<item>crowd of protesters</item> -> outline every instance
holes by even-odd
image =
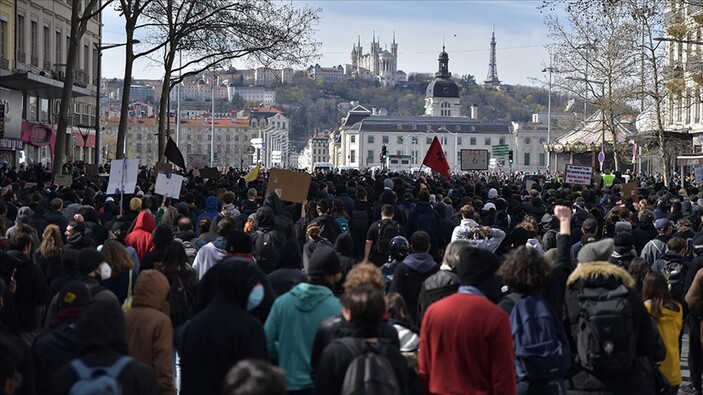
[[[141,167],[133,195],[106,195],[106,178],[85,176],[83,164],[66,164],[64,173],[74,175],[71,187],[58,187],[41,167],[0,168],[0,394],[78,394],[119,392],[125,394],[448,394],[702,394],[703,348],[703,193],[687,175],[664,181],[658,176],[613,173],[595,174],[591,185],[568,185],[557,174],[532,183],[520,174],[478,172],[453,175],[451,179],[402,173],[358,171],[314,173],[305,202],[283,202],[276,192],[268,191],[265,172],[250,183],[234,168],[213,180],[186,173],[179,200],[155,194],[155,172]],[[681,357],[687,358],[691,381],[682,386]],[[688,355],[681,356],[683,332],[689,335]]]

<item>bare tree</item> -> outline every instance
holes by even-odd
[[[83,10],[81,7],[83,1],[77,0],[72,0],[71,5],[71,18],[70,31],[65,70],[65,76],[59,109],[57,130],[56,133],[56,141],[52,166],[52,172],[55,174],[60,174],[66,158],[66,134],[70,121],[69,110],[72,104],[71,98],[75,79],[75,71],[82,39],[88,27],[90,20],[101,13],[104,8],[110,4],[113,0],[91,0],[87,1]]]
[[[163,43],[163,56],[155,60],[163,66],[164,72],[159,111],[158,142],[159,160],[163,156],[167,135],[168,105],[171,88],[186,78],[239,58],[246,58],[264,64],[304,64],[314,57],[318,44],[312,40],[313,26],[319,19],[319,10],[271,0],[246,0],[234,2],[229,0],[153,0],[152,4],[144,11],[145,25],[150,27],[150,34],[146,41],[156,44]],[[184,62],[175,67],[175,60],[180,50]]]
[[[607,133],[613,137],[612,151],[616,170],[620,161],[616,136],[617,127],[615,120],[625,113],[630,113],[634,99],[639,91],[638,46],[638,30],[635,22],[623,7],[613,6],[599,6],[580,7],[581,1],[569,2],[565,9],[566,19],[565,23],[553,15],[547,18],[549,34],[553,41],[550,51],[553,55],[553,66],[560,71],[555,74],[555,84],[563,90],[592,103],[601,114],[604,127],[603,141]]]

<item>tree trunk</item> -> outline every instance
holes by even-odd
[[[160,99],[157,144],[158,153],[157,160],[162,162],[167,140],[167,123],[169,119],[168,114],[170,109],[168,108],[170,91],[171,91],[171,78],[176,51],[177,44],[172,44],[167,47],[167,53],[165,57],[163,82],[161,95]]]
[[[125,157],[125,139],[128,130],[129,114],[130,87],[131,85],[134,59],[133,46],[133,30],[127,29],[126,53],[124,74],[122,98],[121,102],[120,117],[118,128],[115,159],[121,159]]]

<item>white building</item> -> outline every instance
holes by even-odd
[[[322,67],[318,64],[315,65],[308,68],[308,74],[311,79],[323,81],[327,83],[333,83],[348,79],[344,69],[342,66],[332,67]]]
[[[388,155],[406,155],[410,157],[410,165],[414,167],[420,166],[429,147],[435,136],[439,139],[452,171],[460,171],[461,149],[486,150],[491,151],[493,145],[504,144],[514,148],[513,125],[507,122],[481,122],[476,119],[477,112],[475,108],[471,117],[461,115],[459,90],[457,85],[451,80],[448,65],[449,58],[446,52],[442,51],[439,57],[439,70],[436,75],[436,79],[428,85],[425,102],[426,106],[425,115],[408,117],[380,115],[361,106],[354,107],[342,121],[341,126],[329,137],[328,144],[332,163],[336,166],[348,166],[354,168],[368,168],[382,165],[380,155],[382,147],[386,146]]]
[[[243,87],[237,87],[231,82],[228,87],[228,101],[232,101],[235,95],[240,96],[244,101],[249,102],[264,103],[262,104],[270,105],[275,104],[276,98],[276,94],[274,90],[264,89],[266,88],[253,86]]]
[[[329,162],[330,160],[329,149],[328,145],[329,137],[329,132],[316,130],[308,141],[307,146],[310,156],[310,160],[312,164],[320,162]]]
[[[264,146],[260,153],[262,155],[260,159],[263,164],[270,167],[285,167],[296,166],[298,163],[291,163],[289,156],[290,151],[289,132],[289,127],[290,121],[279,109],[272,107],[261,107],[249,113],[250,127],[258,129],[258,138],[262,138]],[[252,164],[257,162],[256,153],[252,155]]]

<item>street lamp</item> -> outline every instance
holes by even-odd
[[[458,144],[458,133],[455,133],[450,131],[445,127],[443,126],[438,129],[438,131],[446,132],[454,136],[454,166],[454,172],[458,171],[457,170],[458,152],[457,154]]]
[[[95,165],[99,165],[100,161],[100,153],[101,149],[100,144],[100,136],[101,132],[100,121],[100,111],[101,89],[101,74],[102,52],[104,50],[110,49],[131,44],[139,44],[141,40],[133,39],[125,43],[106,43],[104,46],[101,40],[99,43],[92,43],[97,51],[96,79],[95,83],[96,87],[95,121],[95,138],[94,159]],[[102,37],[102,20],[100,24],[100,34]]]
[[[547,147],[550,143],[551,129],[551,105],[552,83],[552,73],[554,72],[554,68],[552,66],[551,55],[550,57],[550,65],[542,70],[542,72],[548,72],[549,77],[548,94],[548,113],[547,118],[548,116],[547,135]],[[547,153],[547,169],[549,172],[551,160],[550,159],[551,155],[549,151]]]
[[[82,137],[83,141],[83,153],[82,158],[85,162],[87,165],[87,141],[90,133],[90,129],[93,128],[89,125],[79,124],[80,125],[76,125]],[[97,146],[95,149],[97,150]]]
[[[210,155],[210,167],[214,167],[214,158],[215,124],[214,118],[215,114],[215,85],[217,84],[216,80],[218,78],[213,70],[208,70],[212,76],[211,87],[211,132]]]

